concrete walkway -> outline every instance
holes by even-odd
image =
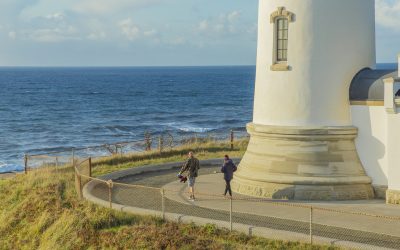
[[[158,216],[162,215],[169,219],[182,222],[194,222],[201,225],[212,223],[229,228],[229,222],[232,221],[234,230],[250,234],[258,235],[273,239],[308,241],[310,230],[310,205],[324,209],[336,209],[349,212],[345,213],[313,209],[313,216],[312,231],[315,242],[365,249],[400,249],[400,220],[390,220],[384,216],[400,216],[400,207],[385,205],[382,200],[334,202],[301,202],[273,201],[234,194],[232,202],[233,213],[230,213],[230,199],[223,198],[224,184],[222,174],[216,173],[220,168],[219,161],[202,162],[200,174],[196,182],[197,199],[193,203],[187,199],[187,185],[180,183],[176,177],[180,164],[169,164],[141,167],[117,172],[101,177],[105,180],[111,179],[115,182],[112,191],[112,203],[114,209]],[[85,198],[103,206],[108,206],[108,188],[104,183],[92,181],[83,190]],[[358,215],[359,212],[378,215],[378,217]],[[163,200],[161,194],[161,188],[165,189],[165,195]],[[116,182],[141,186],[118,185]]]
[[[233,212],[255,215],[306,222],[310,221],[310,210],[307,206],[313,206],[313,222],[315,223],[338,227],[344,227],[349,229],[360,230],[368,232],[372,231],[378,233],[400,236],[400,207],[393,205],[386,205],[384,200],[339,201],[323,202],[292,202],[261,199],[237,194],[233,193]],[[205,208],[230,211],[230,200],[222,195],[225,188],[224,180],[221,174],[213,174],[203,175],[197,178],[196,183],[196,201],[189,201],[187,193],[187,187],[177,181],[172,182],[163,186],[167,198],[183,204],[197,206]],[[398,217],[398,221],[387,219],[383,216]],[[349,214],[329,211],[334,210],[349,212]],[[376,217],[370,216],[358,215],[358,213],[365,214],[376,215]]]

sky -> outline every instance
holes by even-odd
[[[254,65],[256,57],[257,21],[258,0],[0,0],[0,66],[181,66],[204,65]],[[400,0],[376,0],[376,12],[377,62],[396,62],[396,56],[400,51]]]

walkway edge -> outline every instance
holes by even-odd
[[[115,181],[122,178],[129,176],[141,174],[150,172],[154,172],[162,170],[179,169],[185,163],[183,162],[172,162],[174,163],[169,163],[153,165],[147,165],[123,170],[114,172],[109,174],[98,177],[99,179],[106,180],[111,180]],[[200,165],[213,166],[222,166],[223,160],[223,158],[218,158],[216,159],[200,160]],[[235,163],[239,163],[241,159],[242,158],[232,158],[232,159]]]
[[[252,236],[256,236],[274,240],[291,241],[296,241],[305,243],[309,243],[309,236],[304,234],[260,227],[255,227],[238,223],[233,223],[234,232],[235,231]],[[99,177],[100,179],[107,180],[116,180],[131,175],[135,175],[149,172],[179,168],[184,162],[171,163],[145,166],[119,171]],[[166,220],[174,222],[187,224],[194,223],[199,226],[202,226],[208,224],[213,224],[221,228],[230,229],[230,222],[185,215],[167,212],[165,215]],[[358,243],[327,238],[326,237],[314,236],[312,241],[317,244],[350,248],[369,249],[388,249],[369,245]],[[112,209],[118,211],[126,212],[139,215],[161,217],[163,216],[161,211],[152,210],[112,203]],[[86,200],[106,208],[110,206],[109,201],[104,200],[92,195],[92,191],[98,183],[95,181],[90,181],[82,188],[83,196]],[[212,166],[221,165],[222,159],[212,159],[210,160],[201,160],[201,164]],[[240,158],[234,158],[235,162],[240,161]]]

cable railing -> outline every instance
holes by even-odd
[[[91,160],[87,159],[75,165],[75,174],[77,181],[77,191],[79,198],[91,200],[90,196],[102,202],[98,203],[109,208],[126,211],[146,213],[165,219],[174,220],[174,218],[189,218],[193,221],[205,221],[231,230],[280,240],[285,239],[299,241],[314,244],[335,244],[354,249],[376,249],[381,248],[400,249],[400,216],[385,215],[353,210],[349,211],[327,207],[311,205],[306,203],[297,203],[286,200],[278,200],[263,198],[236,196],[226,198],[219,194],[197,191],[196,196],[198,200],[212,204],[207,206],[197,205],[195,203],[181,202],[173,198],[183,190],[173,189],[166,186],[160,187],[127,183],[112,179],[96,178],[91,175],[92,169]]]
[[[247,134],[243,134],[243,131],[230,130],[229,132],[224,135],[209,133],[196,133],[188,134],[183,136],[175,135],[168,131],[152,135],[150,132],[145,132],[143,139],[116,142],[112,143],[106,143],[84,147],[71,147],[63,150],[47,151],[43,153],[24,153],[24,170],[26,174],[30,170],[36,169],[42,167],[58,167],[67,165],[71,165],[78,159],[82,158],[95,157],[99,159],[112,156],[119,156],[121,157],[137,153],[156,151],[160,153],[166,151],[171,150],[180,146],[209,142],[228,141],[230,149],[234,149],[234,143],[237,139],[242,138],[247,136]]]
[[[107,207],[124,211],[137,212],[158,216],[163,219],[173,220],[177,218],[182,222],[211,223],[235,231],[262,236],[273,239],[302,241],[312,244],[335,244],[356,249],[375,249],[379,248],[400,249],[400,217],[384,214],[376,214],[359,210],[350,210],[338,209],[327,206],[317,206],[304,203],[298,203],[285,200],[278,200],[235,195],[228,199],[218,194],[201,191],[196,193],[197,199],[210,201],[208,206],[204,206],[182,202],[174,198],[181,190],[177,189],[147,185],[126,183],[116,179],[101,177],[95,177],[94,173],[98,166],[97,161],[109,156],[124,157],[132,154],[147,152],[151,154],[163,153],[181,146],[213,141],[223,142],[227,150],[233,149],[238,138],[235,131],[230,131],[225,136],[203,135],[172,136],[166,133],[156,135],[146,134],[142,140],[127,141],[97,145],[89,147],[70,148],[64,151],[55,151],[44,154],[25,154],[25,170],[27,171],[42,167],[52,167],[69,166],[73,167],[75,174],[75,186],[79,199],[90,199],[90,195],[98,203]],[[219,169],[210,167],[210,173]]]

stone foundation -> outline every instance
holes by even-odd
[[[334,127],[312,128],[282,127],[248,124],[247,129],[251,136],[248,148],[241,162],[232,184],[232,188],[237,192],[248,195],[278,199],[317,200],[339,200],[370,199],[374,198],[374,192],[371,184],[371,180],[365,173],[355,148],[354,140],[357,135],[357,129],[353,127]]]
[[[374,192],[376,200],[377,199],[386,199],[386,193],[388,189],[388,187],[386,186],[378,185],[380,186],[376,185],[373,185]]]
[[[394,190],[387,190],[386,193],[386,203],[389,204],[400,204],[400,191]]]

